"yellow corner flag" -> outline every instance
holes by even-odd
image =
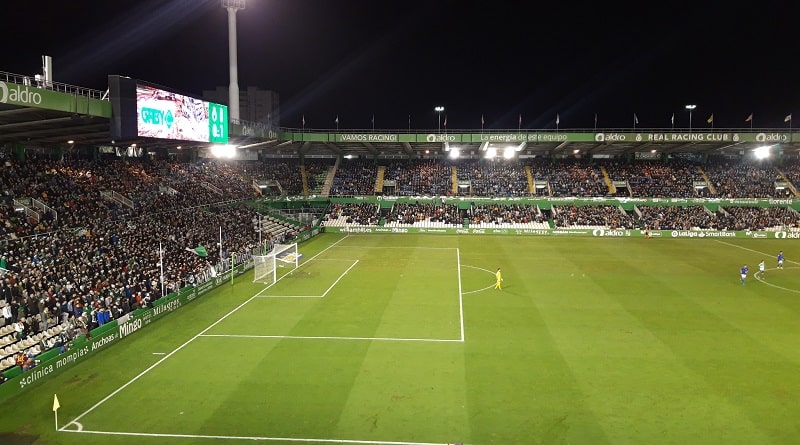
[[[56,394],[55,396],[54,394],[53,411],[55,412],[60,408],[60,404]]]

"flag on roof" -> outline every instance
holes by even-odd
[[[789,114],[785,117],[784,122],[791,122],[792,120],[792,115],[791,113]]]
[[[753,113],[751,113],[745,120],[745,122],[751,122],[753,118]]]
[[[714,120],[714,116],[713,113],[712,113],[707,120],[707,123],[712,124]]]

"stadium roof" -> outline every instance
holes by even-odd
[[[599,155],[612,157],[640,153],[661,154],[688,153],[740,155],[761,146],[772,146],[777,151],[794,154],[800,152],[800,132],[794,134],[791,128],[777,129],[721,129],[717,128],[671,129],[654,129],[632,128],[620,129],[500,130],[484,131],[471,129],[443,131],[439,130],[344,129],[340,130],[284,129],[268,129],[263,124],[242,122],[230,126],[230,144],[238,146],[243,150],[256,150],[267,155],[296,156],[326,156],[339,155],[397,157],[443,157],[458,149],[462,157],[482,157],[484,152],[493,149],[500,155],[506,150],[512,150],[519,156],[565,157]],[[0,145],[18,145],[37,148],[79,146],[125,146],[135,143],[144,149],[163,148],[170,150],[208,147],[209,143],[145,138],[115,142],[111,138],[112,110],[105,92],[55,83],[47,88],[38,88],[25,82],[24,78],[7,76],[0,83]],[[35,94],[43,96],[49,107],[37,106]]]

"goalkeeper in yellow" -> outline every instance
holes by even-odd
[[[498,289],[502,290],[502,288],[501,284],[503,280],[500,267],[499,269],[498,267],[496,274],[496,284],[494,288],[494,289]]]

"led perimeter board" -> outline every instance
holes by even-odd
[[[228,143],[228,107],[171,91],[137,80],[119,76],[109,76],[109,90],[112,108],[111,134],[115,139],[126,140],[141,138],[151,138],[224,144]]]

